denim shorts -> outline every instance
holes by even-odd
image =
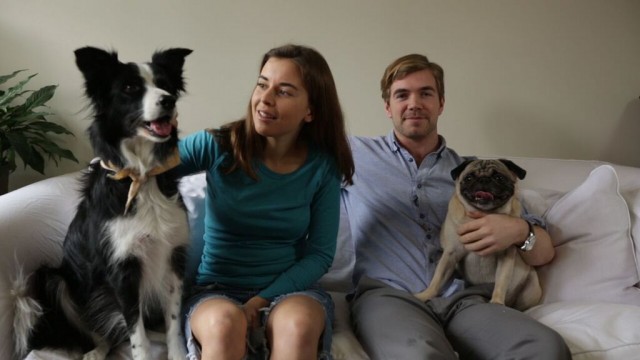
[[[318,359],[323,360],[332,360],[331,347],[334,313],[334,306],[331,296],[317,284],[306,290],[281,295],[273,299],[268,307],[261,309],[261,326],[247,334],[247,354],[246,359],[269,359],[269,351],[265,334],[265,328],[270,311],[280,302],[290,296],[297,295],[303,295],[313,298],[321,304],[325,311],[325,327],[322,335]],[[191,291],[191,295],[185,302],[185,310],[184,321],[185,337],[188,354],[187,360],[199,360],[201,356],[201,349],[199,344],[192,334],[190,324],[190,318],[195,308],[204,301],[217,298],[222,298],[241,305],[257,294],[261,290],[235,288],[217,284],[203,286],[194,286]]]

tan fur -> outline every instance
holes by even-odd
[[[451,276],[459,262],[464,270],[465,281],[474,285],[495,282],[491,303],[506,305],[523,311],[539,303],[542,293],[537,274],[534,268],[525,263],[515,246],[510,247],[501,253],[494,254],[489,256],[480,256],[466,250],[460,241],[457,231],[460,225],[471,220],[467,213],[476,209],[466,202],[460,194],[460,180],[471,171],[480,170],[471,163],[456,180],[456,190],[449,203],[447,216],[441,231],[441,244],[443,252],[429,287],[415,296],[422,301],[432,299],[438,295],[442,287]],[[522,208],[518,197],[517,187],[510,201],[494,211],[494,213],[506,214],[520,217]],[[497,164],[490,164],[493,170],[499,169],[502,174],[517,182],[517,178],[504,166],[496,160]]]

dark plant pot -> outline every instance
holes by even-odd
[[[9,166],[7,165],[0,165],[0,195],[2,195],[8,192],[9,171]]]

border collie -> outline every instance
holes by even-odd
[[[56,348],[84,353],[83,359],[104,359],[113,347],[130,340],[133,359],[150,359],[150,343],[144,327],[164,321],[169,359],[185,359],[185,353],[180,322],[181,300],[188,233],[187,214],[179,194],[177,174],[171,169],[179,163],[177,155],[176,100],[184,90],[183,67],[186,56],[192,52],[188,49],[174,48],[156,52],[149,63],[121,63],[116,53],[85,46],[75,51],[76,63],[85,80],[85,91],[95,114],[87,132],[95,154],[101,160],[92,162],[82,179],[82,197],[63,244],[63,257],[59,265],[41,267],[28,277],[16,279],[13,290],[16,296],[15,335],[16,356],[22,358],[31,349]]]

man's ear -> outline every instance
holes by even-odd
[[[444,109],[445,99],[446,98],[442,97],[440,99],[440,103],[439,114],[438,114],[439,116],[442,115]]]
[[[390,108],[390,104],[388,100],[385,100],[384,102],[384,106],[386,114],[387,114],[388,118],[392,118],[392,116]]]

